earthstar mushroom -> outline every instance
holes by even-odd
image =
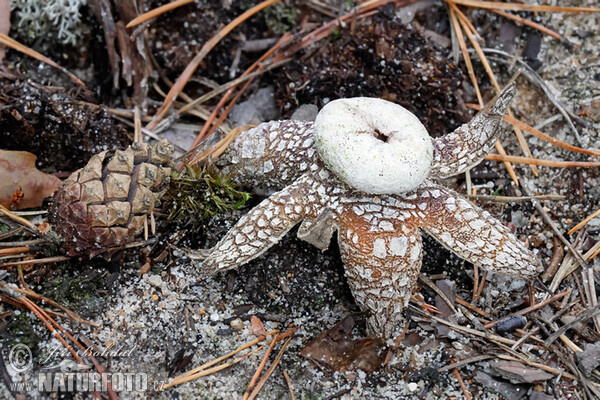
[[[198,265],[205,274],[212,274],[241,266],[264,253],[295,225],[301,223],[298,235],[322,249],[327,248],[335,229],[347,278],[357,304],[369,314],[367,324],[368,334],[392,340],[398,331],[403,311],[415,286],[421,266],[422,252],[421,230],[425,231],[454,253],[488,271],[530,279],[541,270],[541,264],[537,257],[498,220],[454,191],[432,181],[458,174],[480,162],[498,139],[500,121],[516,91],[512,84],[501,93],[495,103],[478,114],[468,123],[438,139],[430,139],[416,118],[398,106],[376,99],[342,99],[325,106],[314,123],[289,120],[264,123],[241,134],[216,162],[226,170],[235,171],[244,183],[260,191],[277,191],[244,216],[212,249],[197,254],[209,255]],[[378,161],[388,148],[399,152],[390,151],[389,155],[398,159],[400,168],[389,172],[386,164],[370,165],[368,159],[361,159],[365,154]],[[358,151],[358,164],[352,151]],[[363,145],[355,146],[354,140]]]

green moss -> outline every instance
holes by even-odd
[[[250,197],[249,193],[238,191],[235,184],[231,182],[231,177],[222,173],[213,166],[195,166],[186,168],[182,173],[172,172],[170,185],[164,197],[165,208],[170,219],[185,226],[198,227],[202,222],[218,213],[240,209]]]
[[[274,34],[279,36],[291,30],[296,24],[296,19],[298,15],[298,11],[296,7],[280,4],[276,4],[263,10],[266,25]]]
[[[18,343],[21,343],[29,346],[32,351],[37,350],[39,342],[43,339],[37,334],[35,328],[40,322],[34,317],[32,313],[26,310],[21,310],[19,315],[14,316],[7,325],[0,335],[3,343],[9,347]]]
[[[51,280],[41,294],[55,301],[65,307],[77,313],[84,318],[91,318],[103,308],[105,301],[98,293],[98,289],[104,289],[106,271],[102,270],[98,270],[92,267],[86,267],[77,272],[69,270],[65,265],[60,268],[55,270],[55,278]]]

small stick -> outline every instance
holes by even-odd
[[[30,221],[15,214],[2,205],[0,203],[0,212],[7,216],[9,218],[31,229],[35,232],[37,231],[37,226],[30,222]],[[1,36],[3,34],[0,34],[0,38]]]
[[[48,211],[46,210],[38,210],[36,211],[13,211],[14,214],[20,216],[31,216],[44,215],[48,213]]]
[[[417,307],[410,305],[409,306],[412,310],[422,315],[439,323],[446,325],[455,330],[465,333],[471,334],[491,341],[495,341],[503,344],[512,345],[516,343],[516,341],[497,335],[487,332],[482,332],[475,329],[465,327],[460,325],[454,324],[441,318],[439,318],[422,311]]]
[[[478,291],[474,300],[476,300],[480,298],[482,290],[485,285],[487,277],[488,272],[484,270],[482,275],[480,283],[478,285]]]
[[[31,250],[29,246],[22,246],[20,247],[16,247],[10,248],[0,249],[0,256],[15,255],[20,254],[27,253]]]
[[[460,20],[471,43],[494,87],[499,94],[501,90],[494,73],[480,45],[469,30],[468,25],[463,21],[468,19],[463,15],[464,18]],[[520,147],[527,158],[531,158],[532,154],[520,128],[513,125],[513,130],[517,138]],[[512,109],[508,106],[506,113],[508,116],[513,117]],[[532,171],[536,177],[538,175],[538,170],[536,166],[532,166]],[[453,6],[459,15],[463,13],[454,4]]]
[[[517,358],[510,356],[502,354],[498,354],[495,356],[503,360],[512,361],[519,362],[519,363],[527,365],[538,368],[550,373],[568,378],[568,379],[579,380],[579,378],[565,371],[556,368],[550,367],[544,364],[534,362],[524,359]]]
[[[456,308],[450,299],[428,278],[424,275],[420,273],[419,278],[419,279],[432,289],[451,309],[455,314],[457,312]]]
[[[66,313],[68,317],[76,322],[96,327],[100,327],[102,325],[89,321],[85,320],[72,311],[64,307],[52,300],[29,289],[24,289],[11,285],[7,285],[1,282],[0,283],[0,288],[5,288],[14,290],[19,293],[27,296],[39,301],[42,301],[50,306],[55,307]]]
[[[455,367],[453,371],[453,375],[456,377],[463,392],[467,400],[471,400],[471,397],[469,393],[466,388],[466,387],[458,370],[459,369]],[[451,357],[450,360],[451,364],[455,364],[454,363]]]
[[[477,264],[476,263],[473,267],[474,276],[473,289],[473,293],[472,295],[473,301],[477,301],[478,297],[479,272],[479,268]]]
[[[560,241],[555,236],[553,240],[555,250],[553,254],[552,258],[548,266],[544,272],[541,277],[542,282],[545,283],[549,280],[554,277],[560,265],[560,264],[564,257],[564,247]]]
[[[85,355],[91,360],[99,374],[103,374],[105,371],[104,369],[88,350],[78,341],[65,329],[57,322],[48,315],[46,313],[43,309],[40,308],[40,312],[55,326],[68,338],[78,347],[82,350],[84,355]],[[112,388],[111,382],[102,377],[103,381],[105,383],[110,399],[118,400],[118,397]]]
[[[569,234],[571,234],[575,232],[587,224],[591,220],[599,215],[600,215],[600,208],[593,213],[587,217],[582,221],[567,232]]]
[[[238,363],[249,356],[261,350],[264,346],[261,346],[256,349],[249,352],[231,361],[212,368],[207,369],[193,375],[185,376],[181,375],[175,378],[171,381],[161,386],[159,390],[163,390],[180,384],[194,380],[201,377],[209,375],[227,368]]]
[[[26,246],[37,245],[41,244],[45,244],[49,243],[47,240],[43,239],[34,239],[32,240],[19,241],[9,242],[0,242],[0,247],[7,247]],[[25,227],[20,227],[23,228]]]
[[[493,356],[489,355],[478,355],[480,356],[476,356],[465,359],[458,362],[451,362],[451,364],[445,366],[440,368],[438,368],[438,372],[443,372],[458,368],[469,364],[494,358]]]
[[[269,355],[270,355],[279,335],[276,334],[265,354],[262,360],[254,374],[241,400],[247,400],[249,397],[254,387],[268,360]]]
[[[287,346],[292,339],[290,336],[284,343],[281,348],[275,359],[261,380],[259,381],[247,400],[254,400],[257,395],[268,379],[272,374],[276,367],[279,363]]]
[[[291,380],[288,374],[285,369],[284,370],[282,366],[282,373],[287,386],[288,386],[290,397],[291,400],[295,400],[295,397],[293,391]]]
[[[490,329],[503,319],[513,316],[524,315],[530,312],[538,309],[544,306],[553,302],[558,299],[563,297],[571,293],[572,289],[566,291],[555,295],[541,302],[534,305],[518,311],[510,314],[497,320],[488,323],[483,326],[487,329]]]
[[[521,202],[533,200],[544,201],[558,201],[566,199],[566,196],[560,195],[553,195],[548,195],[521,196],[508,196],[486,195],[465,195],[465,197],[482,201],[486,201],[502,203],[506,203]]]
[[[459,304],[474,312],[475,312],[487,318],[490,317],[490,314],[476,307],[462,299],[457,296],[455,300]]]
[[[184,377],[192,375],[214,365],[254,345],[266,339],[266,337],[270,335],[277,334],[277,330],[273,330],[241,346],[235,350],[212,361],[206,363],[182,374],[180,377]]]
[[[47,258],[27,260],[10,262],[2,264],[0,264],[0,268],[2,268],[20,265],[32,265],[46,263],[52,263],[70,260],[70,258],[65,256],[55,256],[51,257],[47,257]]]
[[[551,345],[556,339],[578,324],[583,322],[600,314],[600,306],[595,306],[595,307],[587,311],[579,317],[569,323],[564,325],[546,339],[544,343],[547,347]]]
[[[403,331],[394,341],[393,347],[389,350],[388,351],[384,360],[383,365],[384,366],[386,366],[389,362],[393,354],[393,350],[398,348],[402,340],[405,336],[408,329],[410,325],[410,323],[406,323]]]
[[[541,329],[537,326],[530,330],[532,331],[527,332],[513,345],[511,347],[512,350],[515,350],[523,343],[529,338],[535,334]],[[542,343],[544,342],[540,340]],[[534,339],[536,338],[531,338]]]

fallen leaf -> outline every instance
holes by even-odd
[[[251,329],[252,333],[256,336],[260,336],[265,334],[267,332],[266,331],[262,322],[259,318],[253,315],[251,317]]]
[[[303,349],[300,352],[301,355],[314,361],[321,365],[325,365],[339,372],[343,372],[357,370],[361,370],[367,373],[373,372],[381,368],[386,355],[383,345],[379,340],[371,338],[365,338],[353,339],[350,334],[354,325],[354,320],[349,316],[338,323],[331,329],[320,334]]]
[[[36,156],[31,153],[23,151],[10,151],[0,150],[0,204],[7,208],[11,208],[11,199],[14,201],[13,195],[20,190],[23,196],[15,205],[15,209],[23,209],[41,206],[44,198],[52,195],[56,189],[61,184],[61,180],[52,175],[47,174],[40,171],[35,167]]]
[[[8,36],[10,29],[10,0],[0,0],[0,33]],[[0,44],[0,63],[4,59],[5,53],[5,46]]]

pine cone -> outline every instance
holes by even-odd
[[[170,163],[174,148],[164,140],[151,146],[143,143],[134,143],[125,150],[105,151],[93,156],[85,167],[75,172],[56,190],[49,212],[50,221],[55,225],[55,230],[63,239],[65,252],[71,256],[87,255],[91,257],[102,255],[109,259],[115,250],[133,240],[143,230],[145,218],[165,192],[171,170]]]

